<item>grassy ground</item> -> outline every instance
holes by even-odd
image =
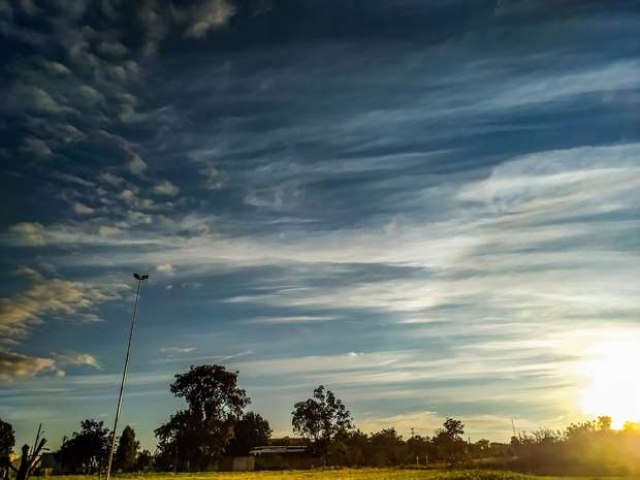
[[[315,480],[447,480],[534,480],[538,479],[551,480],[558,480],[567,479],[578,480],[578,477],[542,477],[525,475],[507,472],[477,471],[440,471],[418,470],[384,469],[342,469],[340,470],[309,470],[299,471],[215,473],[181,474],[176,475],[170,474],[117,475],[114,480],[133,480],[137,478],[141,480],[169,480],[173,478],[177,480]],[[98,477],[68,476],[55,476],[51,480],[96,480]],[[593,476],[589,477],[580,477],[581,480],[597,480],[601,479],[614,480],[614,477],[604,477]]]

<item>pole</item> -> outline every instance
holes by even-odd
[[[116,439],[116,435],[118,424],[123,402],[124,389],[128,373],[130,354],[134,329],[140,289],[142,281],[147,279],[148,275],[141,275],[134,273],[134,277],[137,282],[136,287],[136,291],[132,318],[129,333],[124,366],[115,416],[106,472],[106,480],[110,480],[112,465],[114,454]]]

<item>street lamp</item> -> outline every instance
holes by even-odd
[[[125,361],[120,388],[114,423],[108,460],[106,474],[106,480],[110,480],[112,465],[114,454],[116,439],[116,434],[119,418],[121,412],[123,400],[124,388],[127,378],[130,355],[138,302],[141,285],[143,281],[150,277],[146,274],[142,274],[134,273],[133,276],[136,282],[136,291],[132,319],[130,327],[126,352]]]

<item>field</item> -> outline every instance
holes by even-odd
[[[178,480],[317,480],[457,480],[559,480],[565,479],[578,480],[595,480],[604,479],[611,480],[620,479],[625,477],[600,477],[596,476],[582,477],[543,477],[496,471],[444,471],[389,469],[340,469],[338,470],[308,470],[268,472],[256,472],[177,474],[116,475],[115,480],[137,479],[142,480],[164,480],[171,478]],[[54,480],[96,480],[98,477],[68,476],[56,476]]]

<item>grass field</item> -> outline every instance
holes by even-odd
[[[319,480],[400,480],[404,479],[411,480],[534,480],[538,479],[551,480],[571,479],[576,480],[596,480],[603,479],[612,480],[631,477],[601,477],[597,476],[581,477],[544,477],[524,475],[510,472],[492,471],[442,471],[420,470],[386,469],[340,469],[338,470],[309,470],[266,472],[237,472],[185,474],[155,474],[133,475],[117,475],[114,479],[166,480],[172,478],[178,480]],[[98,477],[80,476],[56,476],[54,480],[96,480]]]

